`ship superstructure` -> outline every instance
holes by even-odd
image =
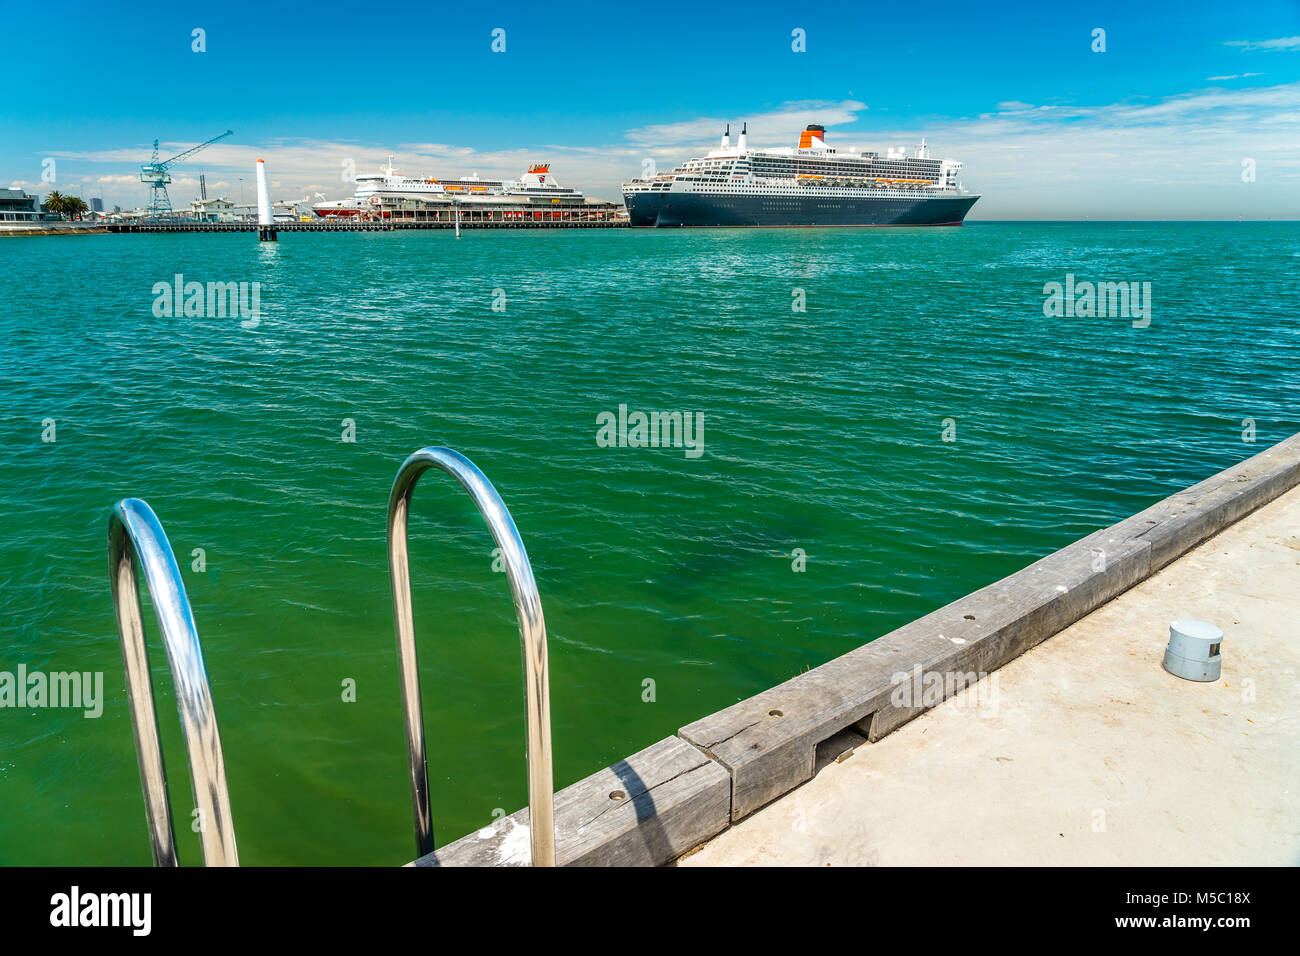
[[[898,149],[882,156],[874,152],[838,149],[826,145],[824,127],[814,124],[804,130],[796,147],[749,149],[744,126],[734,148],[731,144],[729,126],[717,148],[666,173],[625,183],[622,188],[631,226],[649,227],[694,226],[852,226],[875,225],[958,225],[979,197],[963,190],[958,179],[961,162],[931,157],[923,139],[910,156]]]
[[[390,158],[388,164],[379,173],[356,176],[356,192],[351,199],[317,203],[312,209],[321,217],[371,216],[389,219],[397,211],[435,211],[439,208],[449,210],[456,204],[467,210],[485,205],[516,206],[523,204],[544,204],[548,207],[586,205],[585,196],[578,190],[560,185],[550,173],[549,164],[534,164],[517,180],[483,180],[474,175],[458,179],[419,178],[399,175]]]

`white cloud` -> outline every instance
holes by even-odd
[[[1294,36],[1270,39],[1261,41],[1225,41],[1225,45],[1240,48],[1243,52],[1300,50],[1300,36]]]
[[[1300,198],[1282,175],[1294,167],[1300,140],[1300,83],[1250,89],[1208,89],[1155,100],[1093,105],[1061,105],[1056,111],[1019,110],[925,124],[934,152],[963,160],[966,185],[984,195],[974,212],[982,218],[1234,218],[1239,215],[1294,218],[1300,215]],[[881,141],[912,142],[922,129],[879,130]],[[1257,180],[1243,184],[1240,174],[1243,158],[1256,160]]]

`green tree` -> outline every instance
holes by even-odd
[[[64,215],[67,198],[56,190],[52,190],[47,196],[43,204],[47,211],[61,216]]]
[[[62,197],[64,201],[64,211],[68,214],[70,218],[81,219],[89,209],[88,204],[81,197],[70,196],[66,197]]]

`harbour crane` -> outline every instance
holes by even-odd
[[[228,129],[224,133],[165,160],[159,160],[158,140],[154,141],[152,161],[141,166],[140,181],[150,187],[150,197],[148,207],[148,216],[149,220],[169,219],[172,215],[172,208],[166,186],[171,183],[170,168],[188,157],[228,136],[232,135],[233,131]]]

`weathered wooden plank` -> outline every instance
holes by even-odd
[[[1300,483],[1300,435],[1296,435],[1237,465],[1167,498],[1115,527],[1136,528],[1133,534],[1152,544],[1152,573],[1268,502]]]
[[[715,835],[728,825],[731,779],[725,770],[692,746],[673,736],[560,791],[555,797],[556,863],[562,866],[620,866],[664,864]],[[418,866],[492,866],[529,865],[528,809],[523,809],[487,828],[471,834],[414,862]]]

